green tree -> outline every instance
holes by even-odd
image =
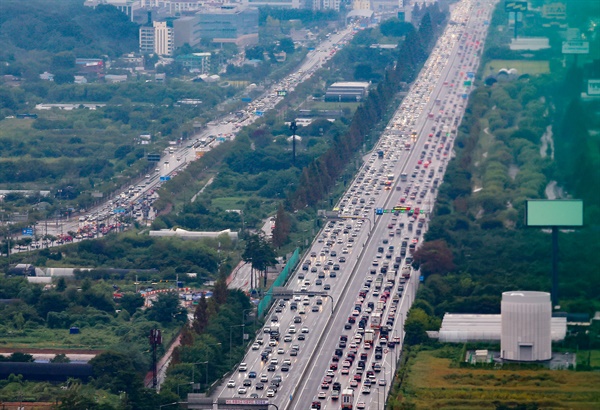
[[[126,293],[122,295],[122,296],[119,302],[122,309],[126,310],[131,316],[136,312],[138,308],[141,308],[144,304],[144,299],[140,294],[136,293]]]
[[[208,324],[210,317],[209,318],[208,304],[206,299],[204,293],[203,293],[194,312],[194,319],[192,324],[194,331],[198,334],[202,334],[204,330]]]
[[[286,212],[281,202],[276,213],[275,224],[274,228],[272,232],[272,242],[274,247],[277,248],[281,247],[289,241],[289,234],[291,230],[291,223],[289,215]]]
[[[126,354],[112,351],[107,351],[96,356],[88,362],[92,365],[92,370],[96,386],[99,388],[110,390],[113,394],[117,394],[121,391],[131,394],[143,387],[141,375],[136,372],[132,357]]]
[[[185,309],[180,306],[178,294],[174,292],[160,293],[158,297],[148,312],[148,319],[165,324],[171,323],[174,321],[185,321],[186,313]]]

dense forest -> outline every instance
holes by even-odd
[[[79,57],[100,57],[105,55],[112,58],[138,49],[138,26],[128,20],[127,16],[114,7],[101,5],[95,8],[85,7],[82,0],[30,0],[26,2],[15,0],[3,0],[0,4],[0,42],[4,45],[0,51],[0,60],[9,63],[2,66],[1,73],[22,76],[28,79],[36,78],[41,68],[49,69],[52,63],[52,57],[61,52],[70,52]]]

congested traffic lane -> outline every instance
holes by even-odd
[[[433,118],[428,118],[428,110],[432,109],[436,99],[450,99],[450,104],[457,101],[456,89],[451,90],[446,83],[450,81],[457,84],[460,79],[460,69],[476,67],[472,60],[473,56],[466,61],[457,58],[458,43],[454,42],[453,50],[442,74],[438,78],[437,86],[430,89],[432,98],[425,102],[416,122],[409,125],[417,130],[418,139],[412,152],[418,153],[424,150],[426,155],[431,155],[433,167],[438,169],[438,178],[442,176],[442,172],[445,167],[444,160],[449,156],[448,151],[438,157],[435,149],[424,149],[425,144],[432,140],[428,136],[430,127],[434,125],[437,129],[441,124],[439,119]],[[319,386],[330,365],[329,361],[331,352],[335,350],[335,346],[338,342],[340,333],[344,331],[340,325],[344,317],[340,314],[338,319],[325,338],[320,350],[311,364],[311,372],[299,390],[304,393],[295,401],[294,409],[306,408],[306,404],[319,399]],[[414,296],[417,284],[417,273],[413,273],[396,310],[396,314],[403,318],[406,314]],[[381,363],[390,363],[381,370],[384,385],[376,387],[385,390],[389,384],[395,367],[395,354],[388,348],[388,353],[383,355]],[[379,395],[360,394],[361,389],[356,389],[355,404],[370,408],[379,405]],[[418,170],[416,177],[410,176],[406,184],[411,185],[421,179],[419,164],[420,155],[413,155],[404,167],[404,171]],[[339,381],[342,385],[342,389],[349,386],[356,367],[346,375],[342,375],[338,371],[332,381]],[[358,270],[370,269],[376,254],[372,251],[366,252]],[[379,234],[382,239],[386,237],[382,227],[387,224],[378,224],[370,242],[375,242]],[[463,112],[459,109],[450,115],[449,124],[455,126]],[[322,408],[335,408],[340,407],[338,403],[327,400],[322,402]],[[396,320],[392,328],[393,332],[401,333],[401,321]],[[396,222],[408,224],[408,215],[400,214]],[[346,302],[348,309],[354,303],[351,289]],[[474,19],[469,21],[468,27],[472,28],[473,24],[482,24],[481,19]],[[366,370],[375,362],[374,355],[369,355],[370,358],[366,364]],[[392,203],[399,199],[404,194],[394,191],[390,196],[396,196]],[[432,192],[428,189],[425,200],[431,200],[430,196]],[[360,287],[361,281],[357,279],[353,287]],[[450,144],[454,137],[451,132],[447,140]],[[381,216],[382,221],[386,218],[393,218],[389,214]],[[387,318],[390,312],[388,309],[385,317]],[[421,228],[424,234],[426,225]],[[468,16],[463,15],[463,19],[467,20]],[[325,398],[329,398],[326,392]]]

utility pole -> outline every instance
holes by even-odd
[[[162,344],[162,337],[160,329],[151,329],[149,337],[149,341],[152,348],[152,372],[153,376],[152,387],[156,389],[158,385],[157,368],[157,346]]]

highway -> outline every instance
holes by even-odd
[[[355,408],[381,409],[392,381],[401,346],[392,347],[388,341],[401,340],[404,319],[415,297],[420,273],[410,269],[412,250],[419,245],[427,228],[427,219],[448,161],[452,154],[452,144],[465,107],[469,86],[463,83],[470,79],[478,64],[477,52],[482,50],[487,28],[483,22],[491,17],[492,3],[482,3],[474,9],[475,1],[464,1],[452,8],[452,24],[448,25],[422,71],[392,119],[373,152],[365,157],[365,162],[348,190],[336,206],[340,218],[330,221],[313,243],[288,287],[298,294],[292,301],[277,301],[267,317],[266,327],[279,326],[280,341],[271,340],[266,328],[246,355],[241,366],[216,392],[216,397],[268,397],[281,409],[337,409],[341,404],[332,397],[333,383],[340,383],[342,389],[353,387]],[[326,287],[331,299],[305,295],[312,291],[323,291]],[[371,345],[363,342],[368,333],[376,337]],[[386,212],[397,206],[407,207],[404,212]],[[380,337],[384,329],[388,330],[387,340]],[[342,334],[349,339],[340,345]],[[270,342],[272,351],[265,350]],[[278,387],[271,382],[279,379]]]
[[[127,226],[119,223],[121,211],[136,207],[136,217],[141,221],[151,221],[155,215],[150,206],[157,197],[156,191],[166,180],[174,176],[192,162],[199,158],[197,153],[208,151],[225,140],[234,139],[239,129],[255,122],[266,112],[271,110],[286,97],[276,92],[281,90],[292,91],[299,84],[308,79],[332,57],[338,49],[344,46],[356,32],[356,27],[351,25],[337,33],[333,33],[313,50],[309,51],[303,62],[295,71],[271,86],[258,98],[247,105],[242,112],[244,117],[239,118],[231,113],[208,123],[205,129],[180,145],[170,146],[165,149],[154,170],[122,192],[116,192],[100,204],[88,210],[86,215],[77,215],[73,217],[40,221],[36,224],[35,235],[40,237],[46,234],[63,237],[69,232],[87,232],[67,240],[78,241],[102,236],[102,232],[96,226],[101,222],[124,230]],[[21,249],[17,247],[11,250],[11,254],[38,248],[60,245],[64,242],[60,240],[51,244],[45,241],[35,242],[29,247]],[[145,211],[148,216],[144,216]]]

